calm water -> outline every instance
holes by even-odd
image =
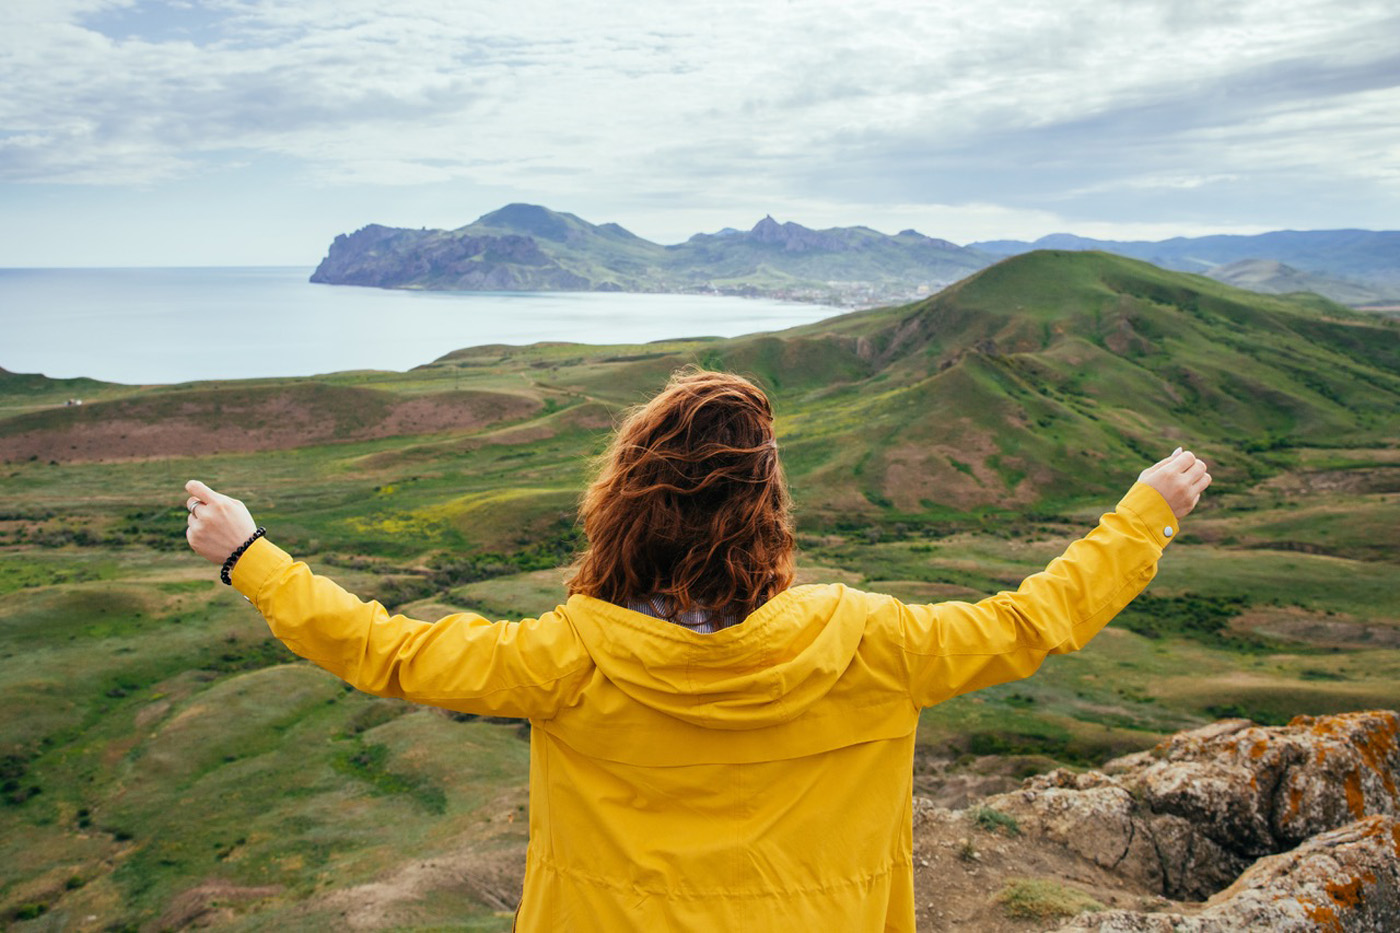
[[[840,309],[777,301],[699,296],[589,293],[424,293],[308,284],[309,268],[182,268],[178,269],[0,269],[0,366],[13,372],[40,372],[53,377],[85,376],[124,383],[169,383],[202,379],[305,375],[353,369],[406,370],[459,348],[492,343],[525,344],[536,342],[637,343],[676,337],[727,336],[777,329],[838,314]]]

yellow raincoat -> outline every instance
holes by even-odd
[[[737,625],[708,635],[578,594],[538,619],[495,623],[473,614],[456,614],[433,624],[390,615],[377,603],[364,603],[265,540],[258,540],[237,563],[232,579],[288,647],[364,691],[472,713],[525,717],[531,720],[530,848],[517,928],[527,931],[914,931],[912,848],[912,761],[919,710],[960,694],[1032,674],[1048,654],[1078,650],[1145,587],[1176,528],[1174,515],[1156,490],[1138,483],[1091,533],[1018,588],[974,603],[912,605],[838,585],[802,585],[783,592]]]

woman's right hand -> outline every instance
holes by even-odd
[[[213,563],[221,565],[255,533],[256,526],[249,511],[242,501],[216,492],[198,480],[190,480],[185,487],[188,496],[185,504],[189,514],[186,538],[193,550]]]
[[[1205,462],[1196,457],[1191,451],[1178,447],[1172,455],[1142,471],[1138,480],[1157,490],[1164,498],[1178,520],[1182,519],[1194,509],[1204,491],[1212,481]]]

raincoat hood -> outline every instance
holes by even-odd
[[[775,597],[737,625],[706,634],[586,596],[576,595],[555,613],[567,621],[595,666],[573,701],[538,725],[575,749],[600,758],[643,765],[753,762],[810,755],[873,738],[892,738],[910,733],[917,724],[917,710],[900,675],[897,639],[868,640],[869,596],[837,584],[793,587]]]
[[[865,608],[846,605],[846,590],[840,586],[809,586],[783,592],[740,623],[714,633],[698,633],[672,623],[584,596],[572,597],[567,615],[603,676],[637,704],[692,725],[721,730],[752,730],[791,722],[827,695],[852,663],[862,636]]]

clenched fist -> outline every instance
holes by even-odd
[[[1194,509],[1202,493],[1210,484],[1212,480],[1204,461],[1198,458],[1190,451],[1178,448],[1172,455],[1144,470],[1139,477],[1139,481],[1153,487],[1162,495],[1178,520],[1182,519]]]
[[[184,488],[189,495],[185,505],[189,513],[186,539],[195,552],[215,564],[222,564],[255,533],[256,526],[249,511],[242,501],[216,492],[198,480],[190,480]]]

